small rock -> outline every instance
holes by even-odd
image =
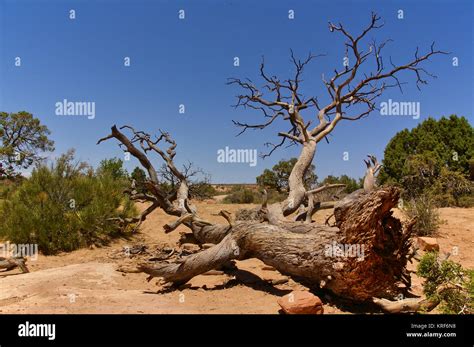
[[[316,296],[309,292],[305,291],[294,291],[278,299],[278,303],[281,307],[284,313],[289,314],[323,314],[324,310],[323,305],[320,299]]]
[[[202,249],[207,249],[212,247],[216,245],[212,243],[206,243],[201,245]]]
[[[417,242],[417,244],[420,249],[421,250],[426,251],[430,251],[434,250],[435,251],[439,251],[439,245],[436,238],[426,237],[418,237]]]

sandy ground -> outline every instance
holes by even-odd
[[[121,252],[124,246],[140,244],[175,247],[181,232],[187,232],[187,228],[181,226],[171,234],[164,234],[162,226],[174,219],[157,210],[144,223],[139,233],[129,239],[119,239],[105,247],[79,250],[54,256],[41,256],[27,263],[31,273],[23,274],[16,270],[0,274],[0,313],[253,313],[276,314],[279,309],[277,298],[297,289],[308,289],[254,259],[237,262],[238,272],[233,276],[222,274],[197,276],[180,290],[168,291],[157,278],[147,283],[145,274],[116,272],[117,266],[131,262]],[[437,236],[442,252],[452,252],[451,258],[468,268],[474,268],[474,239],[473,235],[474,221],[474,209],[442,208],[440,212],[443,223]],[[206,219],[223,222],[222,217],[211,215],[222,208],[234,212],[246,205],[224,205],[211,200],[198,204],[199,213]],[[365,308],[344,305],[325,293],[316,293],[323,299],[325,313],[336,314],[342,313],[365,312]],[[413,291],[421,295],[422,281],[413,274]],[[322,223],[331,212],[325,209],[315,215],[316,221]],[[416,263],[409,267],[415,269]]]

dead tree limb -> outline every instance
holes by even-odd
[[[434,48],[434,42],[426,53],[421,55],[417,48],[413,58],[400,65],[395,65],[390,58],[388,68],[382,52],[391,39],[378,43],[374,40],[366,42],[367,35],[384,26],[379,17],[373,12],[369,23],[358,36],[352,34],[341,24],[329,23],[329,31],[339,34],[345,39],[344,48],[349,64],[340,70],[335,69],[331,78],[327,79],[323,76],[323,83],[328,93],[329,102],[323,105],[316,96],[305,97],[301,93],[300,88],[305,67],[317,57],[310,53],[305,60],[297,60],[291,50],[291,61],[295,70],[294,75],[286,80],[268,74],[265,70],[265,60],[260,64],[259,76],[265,85],[261,88],[249,79],[230,78],[227,84],[239,86],[242,91],[237,97],[237,102],[234,106],[261,112],[265,121],[250,124],[234,121],[235,125],[242,129],[238,136],[248,130],[264,129],[273,125],[277,119],[286,121],[289,128],[287,132],[278,132],[278,136],[282,139],[280,143],[271,145],[271,151],[262,157],[271,155],[274,151],[288,143],[301,146],[301,152],[289,178],[289,196],[275,208],[269,208],[269,212],[277,213],[274,218],[291,215],[304,203],[306,197],[303,177],[310,166],[316,153],[317,142],[327,138],[341,120],[354,121],[365,118],[377,108],[376,101],[387,89],[396,87],[402,91],[401,72],[413,72],[417,87],[427,84],[427,77],[435,77],[421,65],[434,56],[448,53]],[[361,72],[370,58],[375,64],[368,72]],[[304,112],[317,115],[304,118]],[[367,45],[369,50],[362,50]],[[281,213],[276,212],[279,208]]]
[[[189,189],[187,178],[175,165],[173,160],[176,154],[175,148],[178,146],[168,133],[160,131],[160,136],[153,139],[151,135],[142,131],[137,131],[132,127],[127,125],[123,126],[119,129],[114,125],[111,129],[111,134],[99,140],[97,144],[112,138],[117,139],[121,148],[139,160],[141,164],[146,170],[148,174],[148,180],[145,185],[148,191],[147,193],[130,193],[130,199],[138,201],[151,201],[152,203],[148,208],[137,217],[119,221],[123,224],[136,223],[140,223],[146,219],[147,215],[159,207],[168,214],[180,217],[189,213],[193,213],[194,208],[189,202]],[[160,184],[159,177],[155,168],[147,156],[150,151],[156,153],[163,159],[168,170],[178,181],[176,189],[170,193],[165,192]],[[169,146],[167,150],[163,150],[158,146],[160,142],[165,143]],[[129,139],[121,130],[125,129],[133,133]],[[169,228],[168,232],[175,229]],[[189,222],[184,224],[189,226]]]
[[[16,268],[20,268],[23,273],[28,273],[29,271],[26,265],[26,259],[22,257],[9,257],[11,258],[0,257],[0,269],[4,269],[4,271],[8,271],[12,270]]]
[[[458,285],[450,283],[446,283],[439,286],[436,290],[436,295],[429,298],[408,298],[400,300],[395,301],[384,299],[377,298],[373,298],[373,302],[377,305],[381,307],[384,312],[391,313],[408,313],[429,312],[439,305],[441,301],[442,293],[449,290],[462,290],[463,288]]]
[[[317,194],[330,189],[345,187],[345,184],[324,184],[324,185],[308,191],[306,193],[307,198],[308,202],[308,206],[300,213],[296,216],[295,221],[301,221],[305,220],[306,223],[312,223],[312,216],[319,210],[327,208],[333,208],[335,203],[328,202],[316,201],[316,196]]]
[[[374,189],[376,181],[376,175],[379,170],[382,166],[383,165],[379,164],[375,156],[373,155],[368,155],[366,156],[370,159],[368,160],[364,160],[365,163],[367,167],[366,173],[364,177],[364,181],[363,186],[365,191],[369,191]]]

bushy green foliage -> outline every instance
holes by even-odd
[[[97,175],[109,175],[113,178],[118,180],[120,179],[124,179],[128,178],[128,174],[123,165],[123,161],[118,158],[112,158],[110,159],[105,159],[101,161],[97,170]]]
[[[0,112],[0,177],[5,177],[12,178],[18,175],[17,169],[22,168],[26,169],[39,159],[42,152],[46,152],[54,150],[54,143],[48,138],[50,131],[46,126],[41,124],[40,120],[29,113],[24,112],[12,113]]]
[[[247,188],[241,185],[237,185],[232,188],[228,194],[223,200],[224,203],[230,203],[241,204],[252,203],[261,204],[263,201],[263,196],[262,191],[257,191]],[[287,195],[285,192],[279,192],[274,189],[266,189],[267,193],[267,203],[271,204],[272,203],[280,202],[286,199]]]
[[[422,236],[426,236],[433,235],[438,229],[440,222],[439,215],[435,206],[432,198],[427,194],[423,194],[415,198],[403,203],[403,207],[402,210],[409,220],[416,218],[416,223],[413,227],[413,232],[417,235]]]
[[[439,223],[439,219],[436,207],[458,206],[467,207],[472,206],[472,200],[467,200],[473,194],[472,183],[464,175],[459,172],[450,170],[446,167],[437,167],[435,158],[428,153],[426,156],[420,155],[415,155],[407,159],[404,175],[401,181],[403,189],[402,194],[403,201],[405,201],[403,210],[408,217],[412,218],[416,217],[417,221],[414,227],[415,233],[419,235],[431,235],[437,231]]]
[[[438,167],[434,159],[431,155],[421,156],[423,155],[415,155],[407,159],[405,174],[401,182],[403,188],[402,197],[407,200],[416,200],[422,195],[427,195],[431,197],[436,207],[459,206],[469,207],[469,199],[473,197],[474,191],[473,182],[469,181],[461,172],[453,171],[446,167]]]
[[[256,178],[257,184],[263,187],[276,190],[279,192],[288,191],[288,183],[291,172],[297,161],[297,158],[292,158],[288,160],[280,160],[277,164],[273,166],[272,170],[266,169],[264,171],[261,175]],[[315,169],[314,165],[311,165],[306,172],[304,176],[304,183],[307,189],[313,188],[317,181],[317,177],[315,173]]]
[[[440,260],[437,252],[428,252],[422,258],[417,268],[417,274],[425,279],[423,286],[424,294],[429,298],[438,300],[442,303],[440,307],[443,313],[466,314],[473,313],[474,283],[474,271],[463,269],[461,265],[449,260]]]
[[[390,179],[400,183],[407,173],[407,159],[415,155],[424,157],[428,157],[433,161],[436,168],[447,167],[451,170],[460,172],[465,175],[469,175],[469,161],[472,160],[474,153],[474,134],[473,129],[466,118],[452,115],[448,118],[442,117],[439,121],[429,117],[415,128],[411,130],[406,129],[396,134],[390,141],[385,150],[384,154],[383,167],[380,173],[380,179],[383,184]]]
[[[470,207],[474,207],[474,194],[472,194],[468,196],[463,196],[459,198],[458,202],[458,206],[461,207],[467,208]]]
[[[17,189],[19,185],[23,182],[24,178],[20,177],[18,177],[14,179],[8,179],[6,178],[0,179],[0,200],[5,199],[6,199]]]
[[[270,204],[279,202],[284,201],[287,197],[288,196],[287,193],[283,192],[279,192],[273,189],[268,189],[267,192],[267,202]],[[262,201],[262,196],[260,193],[258,197],[257,203],[261,203]]]
[[[473,206],[469,203],[474,200],[474,191],[473,184],[469,179],[472,175],[472,157],[474,153],[474,134],[473,129],[466,118],[453,115],[448,118],[444,117],[437,121],[429,118],[410,131],[406,129],[396,134],[390,141],[385,150],[383,165],[379,178],[382,183],[401,185],[403,189],[402,197],[406,200],[413,200],[422,195],[430,195],[437,207],[454,206]]]
[[[130,176],[131,176],[131,178],[136,180],[138,182],[144,182],[146,179],[146,174],[144,170],[139,167],[135,167]]]
[[[258,193],[251,190],[240,185],[238,185],[233,187],[229,193],[223,200],[224,203],[237,204],[241,204],[256,203],[261,202],[262,198]]]
[[[94,173],[86,164],[74,162],[74,152],[70,151],[63,155],[52,166],[40,165],[34,169],[30,178],[24,181],[12,195],[0,205],[0,236],[14,243],[36,243],[41,251],[46,254],[53,254],[59,251],[69,251],[93,244],[102,244],[108,241],[110,237],[115,236],[121,232],[117,223],[109,218],[130,217],[136,213],[133,204],[123,196],[123,190],[127,182],[116,178],[109,172]]]
[[[190,187],[190,197],[194,199],[200,200],[209,199],[216,195],[216,193],[217,193],[215,189],[212,185],[205,181],[198,181],[200,182],[193,183]]]
[[[343,191],[344,193],[349,194],[363,187],[363,185],[359,179],[359,181],[344,174],[338,177],[339,176],[328,175],[321,183],[321,185],[326,184],[345,184],[346,186]]]
[[[143,193],[147,192],[148,189],[145,185],[147,178],[146,174],[144,170],[138,167],[135,167],[130,176],[131,184],[138,193]]]
[[[438,207],[456,206],[463,207],[467,207],[474,206],[474,204],[467,206],[463,206],[462,202],[463,200],[465,205],[469,199],[474,199],[474,184],[467,179],[461,172],[452,171],[445,167],[443,167],[433,184],[428,190],[433,196]]]
[[[470,158],[472,159],[469,159],[468,163],[469,167],[469,179],[472,181],[474,181],[474,158]]]

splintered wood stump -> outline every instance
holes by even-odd
[[[307,224],[300,222],[280,222],[275,225],[248,221],[238,222],[230,228],[222,225],[203,226],[194,230],[195,237],[201,242],[211,242],[217,245],[186,258],[179,263],[142,264],[139,269],[153,277],[161,277],[168,281],[177,284],[185,283],[195,276],[216,268],[232,259],[256,258],[284,273],[312,286],[325,287],[337,295],[359,301],[369,301],[372,297],[392,298],[400,292],[400,284],[410,287],[409,276],[406,271],[407,258],[410,245],[411,224],[403,226],[401,222],[392,216],[391,209],[398,203],[399,191],[396,187],[384,187],[370,192],[356,191],[335,205],[336,226],[332,227],[313,223]]]

